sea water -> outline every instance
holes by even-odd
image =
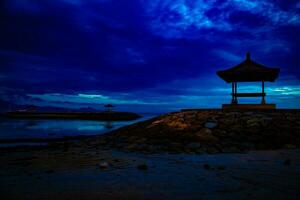
[[[36,139],[55,139],[67,137],[80,136],[88,136],[104,134],[116,129],[141,121],[149,119],[155,116],[154,114],[144,114],[142,118],[136,120],[126,121],[104,121],[82,120],[76,120],[54,119],[14,119],[0,118],[0,146],[6,146],[23,145],[26,143],[29,145],[34,145],[33,141],[39,141]]]

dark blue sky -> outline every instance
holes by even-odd
[[[101,104],[111,102],[124,109],[159,110],[174,110],[184,107],[218,107],[223,103],[229,102],[230,86],[216,76],[216,71],[234,66],[243,60],[246,52],[250,51],[253,59],[268,66],[281,68],[280,78],[274,83],[267,83],[267,101],[276,103],[281,107],[300,108],[300,1],[291,0],[93,0],[2,0],[0,6],[0,99],[12,101],[19,104],[28,103],[32,104],[76,107]],[[260,83],[255,84],[241,84],[240,90],[256,91],[260,89]]]

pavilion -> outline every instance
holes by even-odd
[[[279,68],[271,68],[255,62],[251,60],[250,53],[247,53],[246,58],[243,62],[229,69],[217,72],[217,75],[225,81],[232,84],[232,91],[231,95],[232,97],[231,104],[223,104],[222,107],[224,109],[276,109],[276,104],[267,104],[265,98],[266,95],[265,90],[265,81],[274,82],[278,78],[280,70]],[[259,93],[237,93],[237,82],[262,82],[262,91]],[[238,104],[238,97],[262,97],[261,104]]]
[[[116,107],[111,104],[107,104],[103,106],[107,109],[106,112],[112,112],[114,107]]]

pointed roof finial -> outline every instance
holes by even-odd
[[[247,52],[246,57],[247,60],[250,60],[251,59],[250,52]]]

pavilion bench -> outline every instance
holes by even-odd
[[[232,96],[237,97],[265,97],[266,95],[266,93],[231,93]]]

